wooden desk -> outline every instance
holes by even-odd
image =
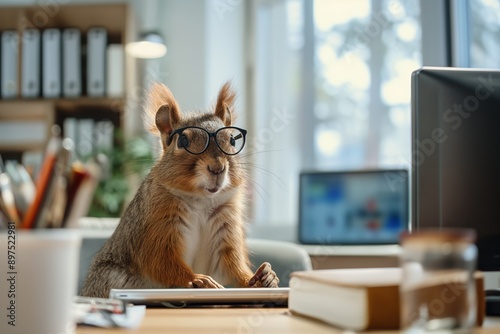
[[[290,315],[287,308],[217,308],[203,309],[147,309],[146,314],[140,328],[135,330],[105,329],[82,327],[78,327],[76,333],[81,334],[102,334],[125,333],[157,334],[172,333],[186,334],[193,333],[219,333],[223,334],[238,333],[247,333],[251,334],[258,333],[315,333],[343,334],[348,333],[322,323]],[[500,332],[500,318],[487,318],[484,327],[475,330],[473,334],[496,334]],[[392,330],[392,332],[369,332],[369,334],[394,333],[399,333]]]

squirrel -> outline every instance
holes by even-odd
[[[278,287],[279,279],[269,263],[265,261],[253,274],[245,241],[244,211],[245,191],[245,173],[237,151],[243,147],[247,131],[233,127],[235,92],[228,81],[220,89],[214,109],[208,112],[182,114],[178,104],[170,90],[164,84],[156,83],[151,87],[143,118],[147,130],[160,137],[162,148],[160,156],[139,187],[134,197],[124,212],[114,232],[94,257],[80,292],[81,296],[108,298],[110,288],[222,288],[226,285],[241,287]]]

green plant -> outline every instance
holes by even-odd
[[[95,157],[103,167],[103,177],[96,190],[88,215],[94,217],[119,217],[126,204],[128,196],[131,191],[135,192],[132,180],[138,178],[142,180],[147,174],[153,164],[154,160],[152,153],[146,138],[142,137],[136,137],[118,145],[110,152],[101,152]]]

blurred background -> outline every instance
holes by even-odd
[[[402,168],[411,170],[411,131],[410,78],[412,72],[423,66],[500,67],[500,0],[439,0],[433,1],[371,0],[178,0],[82,1],[73,0],[17,1],[0,0],[0,31],[22,31],[27,28],[38,30],[76,28],[81,32],[82,88],[77,96],[66,95],[63,90],[55,96],[25,93],[20,79],[14,95],[2,95],[0,102],[0,154],[4,161],[15,160],[31,166],[36,171],[54,123],[60,125],[64,137],[74,137],[76,154],[80,160],[95,159],[108,166],[96,191],[88,216],[118,216],[152,163],[159,148],[157,141],[142,128],[141,113],[146,89],[157,80],[170,88],[183,110],[206,109],[214,103],[219,88],[229,79],[237,92],[238,125],[249,130],[249,140],[244,152],[250,177],[249,220],[251,236],[292,240],[297,218],[299,172],[306,170],[342,170],[376,168]],[[96,95],[84,84],[92,75],[85,66],[91,57],[88,30],[93,27],[102,27],[106,30],[107,70],[106,90]],[[166,54],[134,55],[128,44],[148,37],[149,32],[166,48]],[[23,62],[19,58],[18,75],[23,79]],[[27,44],[21,33],[21,45]],[[118,45],[113,51],[110,44]]]

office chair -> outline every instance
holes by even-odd
[[[270,263],[280,280],[279,287],[289,287],[290,274],[294,271],[307,270],[312,270],[311,260],[307,252],[298,245],[290,242],[258,239],[253,239],[249,238],[247,243],[253,270],[255,271],[258,266],[266,261]],[[108,238],[95,236],[93,237],[82,237],[82,246],[80,254],[80,265],[78,290],[82,285],[93,257]]]

